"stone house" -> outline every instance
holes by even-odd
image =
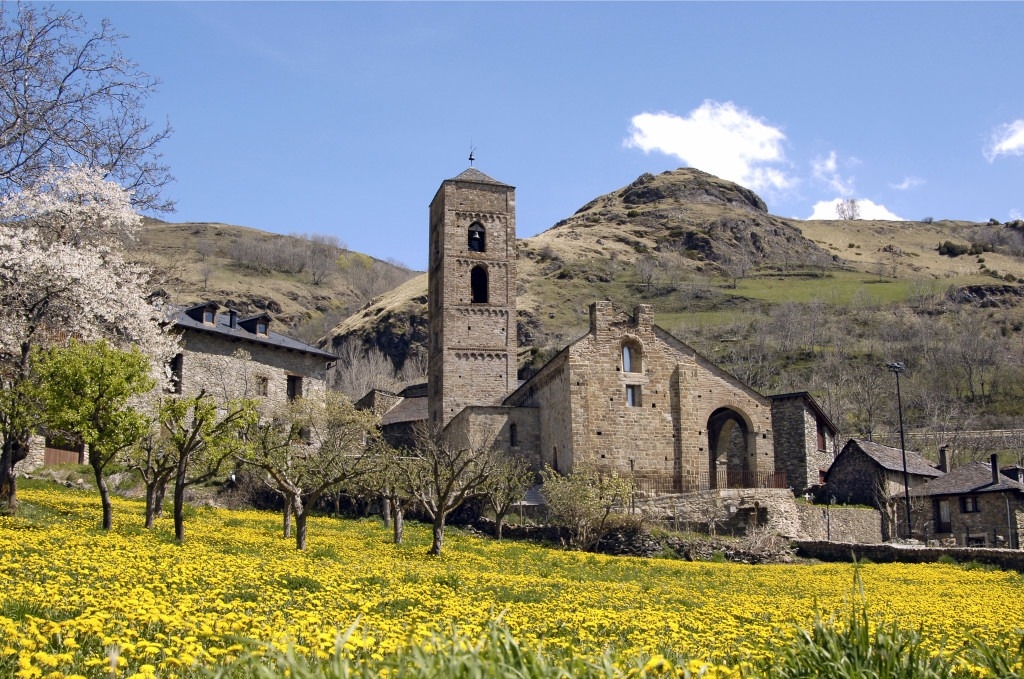
[[[215,302],[204,302],[187,308],[165,308],[166,321],[181,333],[182,350],[167,367],[172,393],[194,395],[203,390],[222,398],[255,397],[272,404],[285,402],[298,396],[313,397],[326,393],[326,371],[337,356],[269,329],[274,319],[264,312],[242,318],[233,308],[222,313]],[[51,437],[34,437],[29,457],[19,464],[19,470],[27,472],[45,465],[86,463],[86,449],[81,445]]]
[[[325,394],[327,369],[338,358],[333,354],[270,330],[273,320],[265,311],[242,318],[233,308],[222,312],[215,302],[204,302],[187,308],[168,310],[168,317],[174,328],[182,333],[182,351],[170,363],[171,392],[193,396],[203,390],[222,398],[256,397],[270,404],[284,403],[298,397],[314,397]]]
[[[609,300],[590,304],[590,331],[564,348],[525,383],[517,382],[515,189],[472,168],[442,183],[429,207],[428,376],[425,398],[417,391],[391,400],[384,394],[364,398],[366,408],[384,404],[384,434],[399,437],[417,424],[447,431],[468,441],[491,444],[567,474],[581,460],[634,476],[640,489],[654,494],[707,489],[758,487],[788,488],[782,468],[796,469],[801,487],[817,479],[819,442],[828,449],[836,430],[808,395],[788,395],[778,399],[783,439],[773,421],[775,402],[746,385],[655,324],[651,306],[639,305],[631,314],[616,310]],[[802,458],[798,464],[779,459],[780,452]]]
[[[889,500],[904,493],[903,460],[902,450],[873,442],[859,439],[850,439],[828,469],[823,490],[824,499],[842,504],[854,504],[867,505],[884,510]],[[913,489],[943,475],[942,471],[917,453],[907,450],[906,455],[909,488]]]
[[[1020,529],[1024,519],[1024,484],[999,470],[997,455],[992,455],[990,462],[975,462],[953,469],[943,476],[911,490],[911,518],[914,528],[914,536],[927,540],[938,540],[964,547],[1003,547],[1020,549]]]

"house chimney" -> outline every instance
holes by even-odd
[[[998,462],[998,456],[996,453],[992,453],[990,458],[990,462],[992,474],[992,483],[997,485],[1000,481],[999,476],[1000,476]]]
[[[942,445],[939,449],[939,456],[938,469],[944,473],[949,473],[948,458],[947,452],[948,450],[948,445]]]
[[[236,310],[232,308],[233,309],[229,309],[229,327],[233,329],[237,328],[237,318],[238,314]]]

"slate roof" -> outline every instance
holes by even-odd
[[[381,426],[426,420],[428,417],[428,399],[425,397],[415,397],[411,398],[405,398],[383,416],[381,422]]]
[[[856,445],[863,452],[886,470],[902,472],[903,468],[902,453],[901,449],[891,447],[869,441],[857,439],[851,439],[844,447],[843,452],[852,445]],[[943,476],[943,472],[935,467],[931,462],[915,452],[907,450],[906,455],[908,473],[923,476],[938,477]]]
[[[490,177],[471,166],[450,181],[461,181],[483,183],[501,186],[509,186]]]
[[[974,462],[963,466],[955,468],[943,476],[916,488],[911,491],[911,495],[916,496],[956,495],[992,492],[1001,492],[1014,491],[1024,493],[1024,485],[1002,474],[999,475],[999,483],[993,483],[991,464],[983,462]]]
[[[241,323],[263,316],[265,314],[257,314],[251,317],[238,319],[237,327],[231,327],[228,314],[216,313],[213,326],[196,320],[187,314],[185,308],[167,307],[167,317],[178,327],[218,335],[228,338],[256,343],[304,353],[318,357],[326,361],[338,360],[338,356],[303,342],[269,330],[265,336],[257,334],[241,326]]]

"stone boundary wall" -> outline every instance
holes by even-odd
[[[879,511],[870,507],[828,506],[795,502],[795,509],[799,518],[801,539],[812,541],[827,541],[831,539],[846,543],[867,544],[883,543],[882,529],[882,519]]]
[[[824,561],[851,562],[854,556],[859,560],[868,559],[876,563],[936,563],[940,557],[947,556],[959,562],[976,562],[1024,572],[1024,551],[988,548],[932,548],[901,546],[890,544],[860,544],[814,541],[796,541],[797,555],[801,557],[818,559]]]

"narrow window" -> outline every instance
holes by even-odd
[[[291,401],[296,399],[302,397],[302,376],[290,375],[287,378],[287,399]]]
[[[948,499],[937,500],[936,507],[936,533],[952,533],[950,509],[950,503]]]
[[[826,437],[823,419],[818,418],[816,423],[817,427],[817,450],[824,451],[826,446]]]
[[[517,426],[515,423],[511,423],[509,428],[510,442],[510,447],[518,447],[518,437]]]
[[[255,391],[257,396],[266,397],[268,394],[269,379],[264,376],[257,376],[255,382]]]
[[[266,322],[261,321],[257,323],[257,334],[262,335],[267,335],[267,326]]]
[[[486,236],[484,227],[475,221],[469,228],[468,235],[468,249],[473,252],[485,252],[486,248]]]
[[[622,345],[622,371],[636,373],[642,372],[641,357],[641,351],[635,344],[631,343]]]
[[[626,402],[628,407],[641,407],[641,387],[638,385],[626,385]]]
[[[213,324],[215,320],[215,311],[211,310],[212,309],[204,310],[203,318],[205,323],[209,324]]]
[[[488,303],[488,277],[486,269],[480,266],[472,268],[471,275],[471,283],[472,303]]]

